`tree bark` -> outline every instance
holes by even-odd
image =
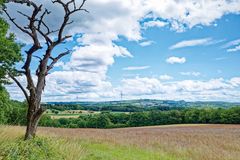
[[[29,107],[27,117],[27,126],[25,136],[25,140],[31,139],[35,137],[37,129],[38,123],[41,117],[44,112],[44,111],[45,110],[40,107],[34,106],[33,104],[29,104]]]
[[[37,128],[38,123],[37,125],[36,120],[34,123],[34,120],[31,120],[35,118],[28,118],[27,121],[27,127],[25,135],[25,140],[31,139],[35,137]]]

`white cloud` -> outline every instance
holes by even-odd
[[[231,100],[232,101],[237,101],[240,96],[240,91],[238,87],[240,86],[239,76],[229,80],[225,80],[221,78],[217,79],[211,79],[207,81],[193,80],[185,80],[181,81],[169,82],[162,83],[159,79],[155,78],[145,77],[136,77],[129,79],[123,79],[121,86],[121,90],[124,92],[125,98],[133,99],[137,97],[138,98],[150,98],[163,99],[182,100],[182,99],[191,101],[208,100],[212,101],[216,100],[227,101]],[[234,86],[232,83],[234,83],[235,87]],[[237,82],[237,86],[235,83]]]
[[[163,27],[167,25],[168,23],[161,21],[158,20],[154,21],[150,21],[144,22],[143,27],[146,29],[152,27]]]
[[[141,46],[143,47],[152,45],[154,42],[155,41],[143,41],[145,42],[141,42],[140,45]]]
[[[197,81],[190,80],[186,80],[178,82],[177,81],[178,89],[178,90],[191,92],[195,92],[197,91],[199,92],[207,90],[214,90],[231,89],[232,87],[232,86],[224,81],[222,78],[218,78],[220,79],[212,79],[208,81],[201,81],[197,80]]]
[[[91,73],[98,73],[101,77],[106,76],[106,73],[109,66],[113,65],[114,61],[114,57],[132,57],[131,53],[125,48],[120,46],[114,45],[116,44],[105,44],[104,45],[100,44],[88,45],[84,47],[75,47],[75,51],[72,53],[70,61],[66,63],[64,67],[63,68],[64,70],[70,72],[75,71],[79,71],[86,72],[86,74]]]
[[[224,14],[233,13],[239,13],[240,9],[239,5],[240,1],[238,0],[228,1],[230,0],[203,0],[199,1],[193,0],[183,0],[179,1],[171,0],[166,1],[164,0],[148,0],[145,2],[149,8],[151,8],[153,18],[159,18],[159,17],[165,20],[168,20],[174,30],[181,32],[189,28],[191,28],[198,25],[202,25],[207,26],[216,24],[215,22],[216,20],[221,18]]]
[[[98,74],[92,75],[94,74],[86,75],[85,73],[78,71],[72,73],[68,72],[55,72],[50,75],[47,80],[48,82],[48,86],[44,92],[43,101],[73,101],[90,100],[92,101],[115,100],[119,99],[119,95],[122,91],[124,95],[124,99],[153,98],[160,99],[180,100],[197,101],[201,100],[216,101],[239,101],[240,95],[240,77],[234,77],[229,80],[221,78],[206,80],[207,81],[195,80],[188,80],[165,82],[161,82],[161,75],[159,78],[147,77],[142,77],[126,78],[122,80],[120,84],[114,87],[107,80],[103,81]],[[11,96],[16,99],[22,99],[23,97],[20,91],[15,84],[6,87],[12,90]],[[20,81],[24,81],[24,79],[20,77]]]
[[[233,48],[227,49],[227,52],[235,52],[240,50],[240,45],[237,46],[236,46]]]
[[[182,64],[186,62],[186,58],[184,57],[170,57],[166,59],[166,62],[170,64],[174,64],[177,63]]]
[[[169,83],[162,83],[158,80],[160,79],[145,77],[138,77],[130,79],[124,79],[122,82],[122,86],[121,90],[124,91],[125,98],[129,98],[138,97],[144,98],[148,97],[160,99],[164,99],[183,100],[181,99],[190,100],[227,100],[231,99],[234,92],[234,100],[237,100],[237,96],[239,99],[239,91],[236,87],[233,93],[233,85],[231,85],[229,80],[223,80],[222,78],[216,79],[212,79],[208,81],[195,81],[191,80],[177,81]]]
[[[138,40],[142,39],[140,22],[146,18],[151,19],[144,23],[142,27],[151,27],[155,26],[162,27],[169,23],[174,31],[183,31],[187,28],[191,28],[198,25],[208,26],[217,24],[214,21],[226,14],[233,13],[238,14],[240,11],[239,0],[235,0],[231,1],[227,0],[211,0],[207,1],[185,0],[179,1],[171,0],[167,1],[163,0],[143,0],[133,1],[111,0],[92,0],[86,2],[85,8],[91,12],[89,13],[84,13],[74,14],[73,20],[76,22],[68,28],[67,32],[72,34],[79,33],[102,33],[106,34],[111,33],[114,38],[112,39],[117,39],[119,35],[123,36],[130,40]],[[47,23],[51,27],[55,28],[62,19],[63,11],[60,5],[53,5],[51,1],[46,0],[40,2],[51,11],[53,11],[49,18],[46,19]],[[24,18],[18,16],[16,10],[21,10],[29,14],[31,9],[22,5],[13,5],[12,3],[8,6],[12,16],[17,18],[19,22],[25,23]],[[17,32],[17,36],[24,40],[27,38],[12,26],[13,31]],[[34,0],[38,3],[41,3],[38,1]],[[76,1],[79,3],[82,1]],[[59,14],[52,14],[57,13]]]
[[[173,78],[173,77],[165,74],[164,75],[160,75],[159,78],[161,80],[172,80]]]
[[[227,48],[238,45],[240,44],[240,39],[236,39],[236,40],[231,41],[222,46],[222,48]]]
[[[165,88],[158,79],[154,78],[142,77],[144,78],[137,77],[136,78],[130,79],[123,79],[122,82],[121,88],[118,89],[121,89],[124,93],[126,95],[131,95],[129,96],[136,95],[149,95],[157,93],[165,92],[166,89]]]
[[[54,66],[57,67],[64,67],[65,63],[62,61],[57,62]]]
[[[187,40],[179,42],[169,48],[170,49],[172,50],[175,49],[187,47],[197,46],[201,45],[205,45],[209,44],[212,40],[212,38],[202,38],[204,39],[199,39]]]
[[[122,69],[125,70],[130,71],[137,70],[144,70],[150,68],[150,66],[129,66],[131,67],[126,67]]]
[[[240,39],[236,39],[236,40],[231,41],[222,46],[222,48],[228,48],[227,51],[228,52],[235,52],[240,50]]]
[[[199,72],[180,72],[181,75],[188,76],[195,76],[196,77],[201,75],[201,73]]]
[[[235,77],[231,79],[230,82],[233,86],[237,87],[240,86],[240,77]]]

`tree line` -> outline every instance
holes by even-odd
[[[102,105],[100,104],[96,106],[94,105],[89,105],[71,104],[43,104],[44,108],[49,109],[51,109],[60,111],[69,110],[82,110],[99,111],[103,111],[122,112],[139,112],[157,110],[163,111],[168,110],[180,110],[184,108],[185,107],[179,107],[161,106],[162,105],[147,107],[143,107],[134,105],[134,104],[129,103],[127,104],[120,104],[106,105]]]
[[[55,127],[74,128],[112,128],[129,127],[150,126],[157,125],[180,124],[212,124],[240,124],[240,107],[235,107],[227,109],[217,108],[219,109],[209,108],[198,109],[196,108],[190,108],[182,110],[158,111],[139,112],[129,113],[121,113],[107,112],[103,112],[99,114],[86,114],[81,115],[77,118],[69,118],[51,119],[48,115],[44,115],[41,120],[40,123],[41,126]]]
[[[192,124],[196,123],[211,124],[240,124],[240,107],[233,107],[231,108],[183,108],[180,110],[175,109],[171,110],[163,110],[165,111],[156,110],[139,112],[121,113],[112,112],[104,111],[98,114],[83,114],[76,118],[67,118],[53,119],[47,114],[43,115],[40,121],[40,126],[52,127],[75,128],[111,128],[130,127],[149,126],[156,125],[179,124]],[[26,125],[27,106],[26,102],[22,102],[14,101],[10,100],[9,95],[4,87],[0,85],[0,124],[17,125]]]
[[[114,128],[129,127],[150,126],[157,125],[180,124],[193,124],[197,123],[208,124],[240,124],[240,107],[235,107],[226,109],[220,108],[187,108],[180,110],[156,111],[158,110],[150,111],[138,112],[126,113],[104,112],[97,114],[83,114],[76,118],[68,118],[52,119],[48,114],[44,114],[41,119],[39,125],[49,127],[74,128]],[[26,104],[21,102],[15,101],[11,101],[8,94],[5,89],[1,87],[0,90],[0,124],[17,125],[26,125],[26,118],[27,109]]]

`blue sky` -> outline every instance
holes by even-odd
[[[137,99],[141,98],[164,99],[195,101],[197,100],[204,101],[240,101],[240,24],[240,1],[206,0],[201,1],[191,0],[176,1],[152,0],[127,1],[117,0],[89,0],[85,6],[91,13],[82,13],[73,17],[75,23],[64,33],[73,35],[73,38],[63,45],[54,50],[55,55],[62,52],[65,47],[73,50],[72,54],[62,59],[48,77],[48,82],[43,100],[46,101],[94,101],[119,100],[121,91],[126,99]],[[48,24],[54,28],[61,19],[61,8],[52,5],[50,1],[44,0],[43,4],[55,13],[47,19]],[[20,41],[26,42],[28,48],[31,42],[28,37],[20,32],[12,25],[11,30],[15,32]],[[8,89],[13,99],[22,99],[22,95],[13,83]],[[8,8],[17,7],[22,10],[28,12],[26,8],[9,4]],[[37,63],[36,59],[32,66],[33,74]],[[17,13],[12,10],[11,14],[17,17]],[[24,77],[19,78],[24,84]],[[19,23],[25,23],[20,20]]]
[[[126,74],[130,74],[144,76],[157,76],[163,74],[167,74],[174,77],[175,80],[182,80],[188,78],[199,80],[204,80],[221,77],[226,79],[240,75],[240,65],[238,65],[240,60],[240,50],[233,52],[227,52],[227,49],[223,47],[226,43],[239,39],[240,35],[239,29],[240,25],[240,15],[227,15],[214,22],[217,25],[207,26],[195,27],[184,32],[179,33],[172,31],[167,27],[162,28],[154,27],[146,30],[143,34],[146,39],[150,41],[153,41],[151,45],[143,47],[138,44],[140,43],[130,42],[123,40],[117,43],[127,48],[135,58],[127,59],[118,58],[113,66],[110,67],[109,71],[109,75],[111,78],[120,80]],[[174,49],[170,49],[170,47],[182,41],[196,40],[199,39],[211,39],[212,44],[204,43],[200,45],[190,46]],[[176,57],[185,57],[186,61],[184,64],[172,64],[166,63],[166,59],[173,56]],[[148,69],[132,71],[121,70],[123,68],[129,66],[149,66]],[[180,74],[182,72],[198,72],[202,75],[196,76],[191,76],[187,77]]]

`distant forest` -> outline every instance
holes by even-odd
[[[176,105],[180,101],[158,101],[161,105],[157,106],[155,100],[155,106],[145,107],[138,105],[140,100],[138,101],[134,101],[116,102],[109,102],[96,105],[85,105],[81,106],[80,104],[44,104],[44,107],[53,111],[74,110],[90,110],[97,111],[101,110],[99,114],[82,114],[77,118],[67,118],[53,119],[47,114],[43,115],[40,121],[40,126],[56,127],[77,128],[113,128],[126,127],[147,126],[156,125],[179,124],[189,124],[200,123],[207,124],[205,123],[216,124],[240,124],[240,107],[234,107],[232,103],[227,107],[222,106],[218,107],[216,102],[215,107],[208,105],[199,107],[193,106],[184,107],[170,106],[166,106],[166,102]],[[19,125],[26,125],[27,104],[23,102],[14,101],[10,100],[9,95],[4,87],[0,87],[0,124]],[[153,102],[144,100],[144,101],[149,104]],[[120,111],[123,113],[113,112],[115,111]],[[186,102],[181,101],[182,104]],[[200,102],[206,104],[206,102]],[[110,103],[116,103],[114,104],[108,104]],[[142,101],[141,104],[144,104]]]
[[[51,127],[74,128],[117,128],[126,127],[149,126],[156,125],[179,124],[193,124],[197,123],[201,124],[240,124],[240,107],[233,107],[231,108],[187,108],[179,110],[157,111],[158,110],[139,112],[120,113],[110,112],[102,112],[98,114],[83,114],[76,118],[68,118],[52,119],[49,115],[45,114],[42,117],[39,124],[41,126]],[[26,104],[14,101],[11,101],[7,107],[1,109],[0,120],[0,124],[21,125],[26,125]]]
[[[190,108],[181,110],[159,111],[138,112],[128,113],[101,112],[100,114],[94,114],[80,115],[79,118],[68,118],[52,119],[46,115],[41,119],[40,124],[42,126],[74,128],[114,128],[127,127],[150,126],[156,125],[179,124],[191,124],[200,123],[207,124],[240,124],[240,107],[235,107],[227,109],[218,108],[220,109],[208,108],[200,109],[194,108]]]
[[[233,107],[240,106],[240,103],[218,102],[188,102],[184,101],[162,100],[140,99],[142,100],[127,100],[119,101],[97,102],[51,102],[43,104],[45,108],[49,109],[53,109],[61,111],[68,110],[82,110],[99,111],[103,111],[124,112],[139,112],[157,110],[161,111],[172,110],[181,110],[187,108],[204,108],[208,107],[215,108],[229,108]]]

